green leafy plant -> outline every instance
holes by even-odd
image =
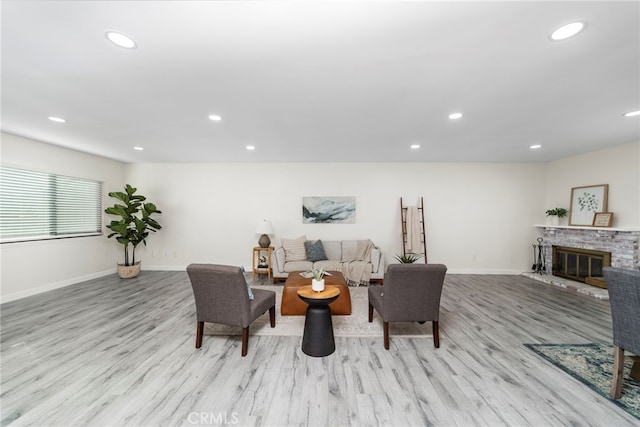
[[[550,209],[546,211],[546,215],[549,216],[557,216],[560,218],[567,216],[568,212],[567,209],[563,208],[553,208],[555,209]]]
[[[401,255],[397,254],[395,258],[401,263],[414,263],[420,259],[422,255],[406,254]]]
[[[324,267],[323,267],[319,269],[313,268],[311,271],[315,280],[322,280],[325,273],[324,271]]]
[[[138,245],[143,242],[146,247],[146,239],[149,235],[149,232],[155,232],[161,228],[160,224],[150,215],[162,213],[153,203],[143,203],[147,200],[145,196],[135,194],[137,189],[127,184],[125,186],[125,192],[112,192],[108,193],[109,196],[117,199],[122,203],[117,203],[112,206],[105,209],[105,213],[120,217],[120,219],[111,221],[106,227],[112,231],[107,237],[115,237],[118,243],[124,245],[125,261],[124,266],[130,266],[135,264],[135,250]],[[131,262],[129,262],[129,246],[132,246],[131,255]]]

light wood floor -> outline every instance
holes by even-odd
[[[612,342],[609,303],[515,276],[449,275],[446,280],[441,307],[441,349],[435,349],[430,340],[391,338],[391,350],[384,351],[381,330],[379,338],[336,338],[336,353],[324,358],[310,358],[300,351],[300,337],[250,337],[248,357],[240,358],[240,337],[205,337],[201,350],[194,349],[195,307],[186,272],[143,272],[138,278],[125,281],[109,276],[9,303],[1,306],[1,425],[58,426],[189,426],[193,425],[320,426],[526,426],[639,426],[638,420],[526,349],[522,343],[563,343]]]

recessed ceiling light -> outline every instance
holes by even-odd
[[[255,150],[255,146],[251,145],[248,145],[247,144],[246,149],[252,151],[250,150]]]
[[[135,150],[142,151],[145,149],[142,147],[136,146],[132,148]]]
[[[208,118],[213,121],[220,121],[222,120],[221,116],[213,114],[211,115],[209,115]]]
[[[420,147],[420,145],[418,144],[414,144],[409,147],[412,149],[419,149]]]
[[[529,148],[533,150],[538,149],[542,147],[540,144],[533,144],[535,145],[531,145]]]
[[[54,122],[61,123],[66,123],[66,120],[62,118],[51,116],[47,118],[49,119],[49,120]]]
[[[464,115],[461,113],[453,113],[448,116],[448,118],[454,120],[459,119]]]
[[[107,31],[104,36],[110,41],[118,46],[123,48],[132,49],[136,48],[136,44],[134,40],[130,37],[122,33],[114,31]]]
[[[633,111],[625,113],[624,116],[627,117],[639,116],[640,114],[640,110],[636,110],[638,111]]]
[[[579,21],[564,25],[553,32],[550,37],[552,40],[557,41],[564,40],[574,36],[584,29],[586,25],[584,22],[579,22]]]

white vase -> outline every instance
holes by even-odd
[[[324,290],[325,288],[325,280],[323,279],[320,280],[312,279],[312,290],[316,292],[320,292]]]
[[[560,217],[558,216],[553,215],[552,217],[551,215],[551,225],[554,226],[559,226],[560,224]]]

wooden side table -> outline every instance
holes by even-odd
[[[302,351],[309,356],[318,357],[323,357],[332,354],[335,350],[335,343],[332,324],[331,311],[329,304],[336,300],[340,294],[339,288],[332,286],[326,286],[324,291],[318,292],[313,291],[311,286],[303,286],[297,289],[298,297],[308,304],[306,313],[304,331],[302,345]]]
[[[254,247],[252,257],[252,266],[253,278],[257,274],[267,274],[269,279],[271,278],[271,255],[274,248],[270,246],[266,248],[260,247]],[[260,257],[265,256],[266,260],[266,267],[261,267],[260,262]],[[266,255],[263,255],[264,252]]]

